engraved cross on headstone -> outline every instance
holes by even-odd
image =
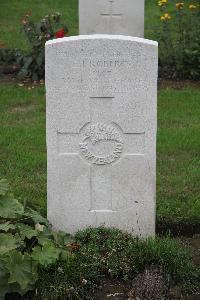
[[[110,0],[108,1],[109,3],[109,8],[108,13],[101,13],[101,17],[104,19],[105,19],[106,24],[107,28],[107,33],[110,33],[111,34],[113,30],[113,21],[115,20],[119,21],[120,18],[121,20],[122,14],[123,13],[114,13],[113,10],[113,6],[114,0]]]
[[[81,128],[79,132],[58,132],[58,149],[59,155],[78,156],[81,160],[90,165],[90,188],[91,204],[90,211],[95,212],[111,212],[116,210],[116,207],[113,207],[112,198],[112,170],[118,162],[119,163],[125,157],[129,155],[139,155],[144,154],[144,132],[123,132],[119,125],[111,121],[115,119],[112,112],[114,97],[92,97],[89,99],[90,103],[90,120]],[[88,151],[87,147],[83,148],[83,138],[89,140],[89,136],[87,136],[87,129],[84,133],[84,129],[91,125],[93,129],[100,127],[101,132],[94,137],[94,146],[91,146],[93,150]],[[105,154],[106,144],[110,144],[110,148],[107,148],[107,158]],[[101,147],[98,150],[100,154],[96,154],[95,148]],[[103,124],[102,126],[97,124]]]

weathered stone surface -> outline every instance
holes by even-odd
[[[157,107],[156,103],[157,93],[157,43],[143,39],[120,36],[104,35],[94,35],[65,38],[46,42],[46,81],[47,103],[47,141],[48,163],[48,217],[54,228],[73,233],[88,226],[96,227],[102,225],[113,226],[140,236],[153,235],[155,230],[155,193],[156,171],[156,121]]]
[[[144,0],[79,0],[79,34],[106,34],[127,35],[139,37],[144,37]]]

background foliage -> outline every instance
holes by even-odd
[[[174,78],[200,79],[200,7],[200,0],[192,1],[184,1],[182,2],[165,0],[161,0],[157,2],[161,12],[159,30],[157,35],[157,39],[159,43],[159,59],[160,75],[161,77]]]
[[[151,39],[158,40],[160,47],[159,59],[160,71],[160,76],[164,78],[171,78],[182,79],[182,78],[199,80],[200,76],[200,43],[199,39],[200,33],[200,24],[199,20],[200,16],[200,0],[187,0],[180,2],[173,0],[162,1],[156,0],[148,0],[146,4],[145,29],[145,37]],[[29,49],[29,56],[25,55],[23,64],[21,65],[22,69],[20,76],[28,76],[36,80],[44,77],[44,48],[41,43],[36,48],[32,45],[26,43],[26,40],[20,29],[20,20],[23,14],[32,11],[31,21],[37,27],[41,23],[37,21],[42,18],[45,14],[52,15],[54,11],[61,10],[63,14],[63,20],[66,20],[70,30],[70,35],[78,35],[78,0],[69,0],[65,1],[61,0],[56,1],[50,0],[44,0],[42,4],[38,6],[38,2],[27,0],[26,2],[22,1],[10,0],[8,5],[8,1],[2,0],[0,16],[2,23],[2,30],[0,33],[0,47],[6,48],[15,47],[26,50]],[[37,32],[37,36],[41,37],[41,32]],[[184,6],[177,5],[184,2]],[[6,11],[6,15],[2,12]],[[28,36],[28,31],[25,35]]]

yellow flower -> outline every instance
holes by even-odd
[[[189,9],[193,10],[191,9],[196,9],[197,7],[197,5],[191,4],[189,5]]]
[[[164,15],[160,17],[160,19],[166,21],[166,20],[170,20],[171,18],[171,16],[167,13],[164,14]]]
[[[158,6],[162,6],[166,5],[168,0],[162,0],[158,1]]]
[[[165,19],[171,19],[171,16],[167,13],[164,14]]]
[[[182,2],[180,3],[176,3],[176,8],[179,9],[183,9],[184,5],[184,3]]]

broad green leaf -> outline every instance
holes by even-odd
[[[31,286],[33,287],[37,279],[37,276],[35,267],[32,263],[32,261],[31,257],[27,254],[23,255],[20,252],[14,251],[9,254],[8,259],[5,265],[7,269],[9,272],[9,277],[8,282],[11,283],[18,283],[20,286],[23,292],[27,291],[30,287]]]
[[[6,270],[4,266],[0,261],[0,300],[4,300],[7,293],[11,293],[16,292],[20,294],[22,292],[19,285],[15,283],[16,284],[10,284],[8,281],[9,277],[9,273],[8,270]]]
[[[48,220],[40,215],[37,211],[31,210],[33,209],[28,208],[25,213],[24,215],[28,217],[29,218],[31,218],[34,222],[36,224],[38,223],[43,224],[47,226],[48,226]]]
[[[9,184],[7,180],[5,179],[1,179],[0,182],[0,196],[3,196],[8,192],[9,188]]]
[[[10,229],[15,229],[16,228],[15,225],[14,225],[9,222],[5,222],[5,223],[0,224],[0,231],[8,232]]]
[[[49,242],[53,241],[53,236],[51,231],[50,228],[46,227],[45,228],[44,226],[43,231],[40,231],[37,237],[38,241],[39,244],[43,246],[45,244]]]
[[[18,240],[11,234],[0,233],[0,255],[3,255],[12,250],[18,248],[20,244],[19,245],[19,240]]]
[[[45,244],[50,241],[50,237],[46,236],[45,236],[41,235],[43,236],[38,236],[37,239],[39,244],[43,246]]]
[[[60,254],[60,250],[55,247],[55,245],[51,242],[46,242],[41,248],[40,246],[34,247],[33,251],[31,255],[34,260],[38,262],[42,265],[44,266],[48,266],[50,264],[55,263],[57,259],[58,259]]]
[[[14,196],[8,195],[6,196],[2,196],[4,197],[0,198],[0,217],[5,218],[15,218],[18,216],[22,215],[24,211],[23,205],[17,200],[12,197]]]
[[[19,234],[22,239],[24,240],[26,238],[31,239],[32,237],[36,237],[38,233],[37,231],[30,226],[25,224],[21,224],[23,223],[19,224],[16,224],[17,229],[19,230]]]

